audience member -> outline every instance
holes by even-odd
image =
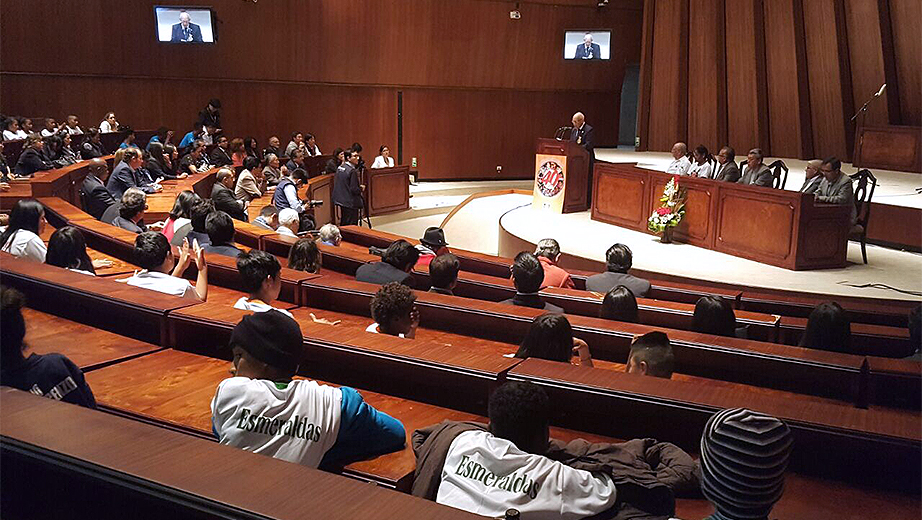
[[[520,252],[515,258],[511,270],[512,277],[516,292],[513,298],[499,302],[503,303],[540,309],[556,313],[564,313],[563,309],[555,305],[545,302],[539,294],[544,278],[544,271],[541,263],[534,254],[527,252]]]
[[[649,281],[627,274],[632,266],[632,253],[629,247],[624,244],[616,243],[606,251],[607,271],[587,278],[586,285],[587,290],[600,293],[606,293],[613,288],[622,285],[631,290],[635,297],[645,297],[651,288]]]
[[[712,168],[711,161],[714,160],[707,148],[703,145],[699,145],[692,151],[693,160],[687,173],[689,176],[703,178],[712,178]]]
[[[298,191],[303,184],[307,181],[307,174],[305,170],[301,168],[297,168],[293,170],[288,170],[288,175],[281,178],[273,194],[273,203],[279,210],[286,209],[291,209],[299,213],[303,212],[305,208],[298,196]]]
[[[725,182],[737,182],[741,175],[738,167],[735,161],[735,152],[733,148],[729,146],[724,146],[720,151],[717,157],[717,168],[714,177],[715,180]]]
[[[8,141],[24,139],[28,136],[23,132],[21,132],[17,118],[13,117],[10,117],[4,121],[4,129],[2,133],[3,140]]]
[[[127,132],[125,137],[121,143],[120,142],[119,148],[137,147],[135,144],[136,135],[133,129],[125,127],[123,131]]]
[[[62,123],[59,126],[54,118],[46,118],[44,123],[44,127],[41,132],[41,137],[48,137],[56,134],[60,132],[64,127],[64,123]]]
[[[146,160],[145,165],[151,176],[155,181],[158,179],[166,179],[170,180],[187,178],[188,174],[181,171],[178,175],[173,173],[171,166],[168,166],[171,162],[167,156],[163,145],[158,142],[150,144],[147,149],[150,157]]]
[[[265,312],[271,310],[276,310],[290,317],[291,313],[286,310],[274,307],[270,304],[277,299],[281,288],[280,263],[274,255],[255,249],[247,252],[242,252],[237,256],[236,265],[241,278],[242,288],[249,295],[241,298],[234,304],[234,308],[256,312]]]
[[[313,273],[319,273],[322,261],[322,255],[313,238],[311,237],[301,237],[291,247],[288,258],[288,268],[295,270]]]
[[[108,190],[105,185],[109,175],[108,169],[104,160],[96,158],[91,160],[88,168],[88,172],[82,184],[82,191],[84,204],[88,213],[98,220],[102,218],[103,213],[111,206],[116,204],[116,200]]]
[[[147,230],[142,222],[147,207],[146,194],[136,189],[131,189],[125,191],[121,198],[119,209],[119,216],[113,220],[112,225],[136,233],[141,233]]]
[[[353,150],[348,153],[348,159],[336,169],[332,198],[334,205],[338,206],[341,212],[340,225],[358,225],[360,211],[364,206],[364,200],[363,195],[364,185],[359,184],[358,169],[360,158],[359,152]]]
[[[142,271],[136,273],[125,281],[128,285],[200,301],[206,301],[208,290],[207,272],[208,270],[203,251],[196,241],[190,246],[188,240],[183,241],[178,262],[174,258],[170,245],[165,236],[157,232],[149,231],[137,235],[132,256],[134,264],[142,268]],[[193,259],[198,272],[195,286],[181,277],[189,265]]]
[[[460,268],[460,263],[457,257],[450,253],[445,253],[434,258],[429,265],[429,274],[431,285],[430,292],[447,295],[453,295],[453,290],[457,284],[458,275]]]
[[[208,253],[212,253],[236,258],[242,252],[233,242],[235,230],[233,220],[227,213],[218,210],[208,215],[205,224],[206,233],[208,234],[210,242],[202,246],[203,250]]]
[[[185,238],[191,243],[196,241],[202,246],[210,243],[210,238],[207,233],[206,228],[206,221],[208,216],[216,210],[212,201],[198,198],[193,204],[190,211],[190,227],[177,230],[170,244],[181,246]]]
[[[25,139],[24,148],[15,166],[14,173],[18,176],[28,177],[34,175],[35,172],[52,169],[54,166],[51,161],[48,161],[43,153],[44,143],[41,137],[35,136],[31,136]]]
[[[200,140],[195,140],[190,146],[190,151],[181,159],[180,164],[179,171],[191,175],[204,172],[210,168],[207,160],[204,156],[205,148],[204,142]]]
[[[48,243],[45,263],[54,266],[89,275],[96,276],[95,267],[111,267],[111,262],[104,259],[97,261],[91,260],[87,252],[84,235],[74,226],[65,226],[53,232]]]
[[[211,198],[214,203],[216,210],[225,212],[232,217],[238,220],[247,221],[248,217],[246,210],[249,205],[249,201],[237,200],[234,194],[235,178],[233,170],[226,168],[221,168],[216,175],[215,182],[212,188]]]
[[[71,135],[82,135],[84,132],[79,125],[79,121],[77,115],[68,115],[66,118],[66,122],[64,130]]]
[[[390,153],[389,148],[385,145],[381,145],[379,151],[379,155],[375,159],[370,169],[390,168],[394,167],[394,159],[390,157]]]
[[[911,355],[906,359],[917,361],[922,361],[922,304],[919,304],[910,311],[908,318],[908,326],[911,349]]]
[[[763,151],[759,148],[755,148],[749,151],[747,158],[747,164],[743,166],[741,177],[737,182],[746,185],[754,185],[766,187],[772,187],[773,178],[771,170],[763,162]]]
[[[43,233],[46,225],[44,208],[39,202],[33,199],[21,199],[15,203],[10,214],[9,223],[5,230],[0,235],[1,250],[19,258],[28,259],[41,263],[45,263],[47,250],[45,244],[39,235]]]
[[[228,149],[229,145],[228,138],[224,136],[219,136],[216,141],[216,145],[209,156],[209,164],[218,167],[230,166],[234,164]]]
[[[64,165],[74,164],[82,160],[80,153],[76,150],[74,150],[72,137],[68,134],[63,134],[60,136],[55,136],[55,138],[60,140],[61,144],[59,151],[59,155],[58,160]]]
[[[307,154],[306,146],[304,142],[304,138],[303,133],[296,131],[292,133],[291,140],[286,147],[285,151],[285,155],[292,159],[295,150],[299,150],[303,154]]]
[[[211,99],[203,110],[199,112],[197,123],[197,126],[210,127],[219,130],[223,128],[221,124],[221,115],[220,111],[221,107],[221,103],[219,99]]]
[[[561,314],[546,313],[535,317],[527,333],[515,355],[516,358],[535,358],[561,362],[571,363],[575,355],[581,366],[593,367],[589,346],[586,342],[573,336],[571,325],[566,317]]]
[[[784,476],[793,443],[793,436],[785,423],[774,417],[746,409],[739,408],[724,410],[713,415],[706,423],[700,444],[700,461],[701,491],[717,512],[709,518],[732,520],[771,518],[770,514],[775,503],[781,498],[784,488]]]
[[[152,144],[157,143],[161,144],[165,148],[169,144],[173,136],[173,131],[165,126],[162,126],[157,129],[155,134],[150,139],[147,146],[147,150],[149,151]]]
[[[263,174],[263,170],[258,159],[251,156],[246,156],[243,160],[243,169],[238,176],[234,192],[235,197],[239,200],[250,202],[261,197],[266,189],[266,180]]]
[[[0,319],[3,325],[0,329],[0,385],[14,388],[41,396],[89,408],[96,408],[95,398],[81,371],[73,362],[63,355],[56,353],[41,355],[32,352],[27,358],[23,353],[29,346],[24,342],[27,329],[22,310],[25,306],[25,299],[21,293],[11,288],[0,286]]]
[[[170,242],[176,233],[184,227],[186,227],[185,234],[191,227],[191,210],[194,203],[200,199],[193,191],[187,190],[182,190],[176,197],[172,208],[161,232],[162,232]]]
[[[279,211],[274,205],[267,205],[262,208],[258,216],[254,219],[253,224],[262,228],[274,231],[279,227],[279,219],[278,217]]]
[[[139,179],[138,170],[143,164],[143,158],[140,150],[136,148],[129,148],[124,150],[124,159],[120,162],[116,162],[116,165],[107,183],[107,188],[114,198],[120,198],[128,188],[136,187],[147,193],[152,193],[162,191],[162,186],[158,185],[144,186]]]
[[[249,157],[254,157],[258,162],[262,162],[262,156],[258,148],[258,143],[256,139],[251,136],[246,136],[243,141],[245,155]]]
[[[264,149],[262,154],[264,159],[270,154],[279,157],[283,155],[282,151],[280,148],[280,139],[276,136],[271,136],[268,140],[268,146]]]
[[[215,140],[217,137],[217,127],[210,124],[205,124],[202,130],[201,139],[203,143],[207,146],[215,144]]]
[[[568,272],[556,265],[561,255],[559,243],[554,238],[547,238],[539,241],[536,248],[535,255],[541,263],[544,273],[544,279],[542,283],[542,287],[551,287],[576,288]]]
[[[634,338],[625,367],[625,372],[669,379],[673,376],[674,365],[674,353],[667,335],[663,332],[655,331]]]
[[[202,140],[203,128],[197,122],[192,125],[192,130],[184,135],[178,146],[180,153],[184,154],[190,152],[189,147],[197,140]]]
[[[309,380],[294,378],[305,358],[302,333],[296,321],[280,312],[271,310],[245,316],[234,329],[230,341],[234,362],[234,376],[220,383],[211,404],[213,429],[220,443],[310,467],[337,468],[351,462],[402,449],[405,444],[405,430],[400,422],[366,404],[359,393],[348,387],[335,388]],[[280,424],[288,434],[268,435],[270,425]]]
[[[674,144],[671,150],[672,155],[674,159],[666,169],[666,173],[681,175],[686,175],[691,166],[691,164],[687,156],[687,148],[686,143],[678,142]]]
[[[809,348],[850,354],[854,354],[851,345],[851,330],[850,321],[844,309],[837,302],[825,302],[817,305],[809,315],[807,324],[799,346]]]
[[[815,192],[815,197],[818,202],[842,205],[847,205],[850,209],[850,222],[851,226],[855,226],[857,215],[857,209],[854,202],[854,195],[851,178],[841,171],[841,162],[835,157],[829,157],[821,163],[821,173],[823,177],[818,186]]]
[[[415,266],[419,257],[419,251],[405,240],[401,239],[390,244],[383,254],[382,261],[364,264],[357,269],[355,276],[357,281],[372,283],[382,285],[391,282],[398,282],[411,288],[415,286],[411,272]]]
[[[101,142],[101,135],[96,128],[90,128],[87,133],[87,136],[84,140],[80,149],[81,157],[85,160],[103,157],[106,153]]]
[[[33,123],[32,119],[25,117],[19,118],[20,136],[23,138],[33,135],[39,135],[37,131],[36,133],[33,128]]]
[[[278,216],[279,225],[276,230],[277,233],[297,239],[297,235],[299,228],[300,217],[296,211],[290,208],[286,208],[279,211]]]
[[[600,317],[611,320],[623,322],[637,323],[639,321],[638,316],[638,307],[636,299],[630,289],[623,285],[619,285],[614,287],[605,294],[600,311]]]
[[[321,152],[318,146],[317,147],[315,136],[309,133],[304,136],[305,142],[305,153],[309,156],[320,156]]]
[[[335,148],[331,158],[326,162],[324,173],[329,174],[335,174],[338,168],[345,160],[345,151],[341,148]]]
[[[364,172],[365,166],[365,160],[361,157],[361,153],[363,150],[362,146],[359,142],[354,142],[350,148],[351,151],[359,154],[358,162],[355,167],[359,173]],[[345,160],[348,161],[349,159],[348,154],[349,156],[348,150],[345,154]]]
[[[265,153],[262,163],[263,169],[263,174],[266,180],[268,186],[276,186],[280,181],[284,175],[280,167],[280,162],[277,155],[270,153]],[[285,168],[285,173],[287,173],[287,168]]]
[[[163,158],[163,168],[164,174],[168,174],[177,179],[186,178],[188,174],[180,170],[180,162],[178,149],[173,144],[167,144],[162,148],[164,149]]]
[[[815,158],[814,160],[808,161],[805,167],[805,180],[799,191],[802,193],[816,193],[821,182],[824,178],[820,173],[820,169],[822,165],[823,161]]]
[[[292,172],[298,169],[304,169],[306,172],[306,167],[304,164],[304,158],[305,152],[299,148],[294,149],[289,156],[289,160],[285,166],[288,171]]]
[[[242,138],[233,138],[229,144],[228,149],[234,167],[242,167],[244,158],[247,157]]]
[[[336,247],[340,246],[342,239],[341,233],[338,227],[332,223],[328,223],[321,227],[319,231],[319,239],[323,244]]]
[[[424,235],[419,241],[420,242],[415,248],[421,253],[417,263],[420,265],[429,265],[431,261],[439,255],[448,253],[447,243],[445,239],[444,231],[438,227],[430,227],[425,230]]]
[[[697,302],[695,307],[692,325],[692,330],[697,332],[728,337],[735,337],[737,333],[737,327],[735,315],[732,307],[728,301],[720,297],[712,296],[703,296]]]
[[[416,297],[410,288],[397,282],[390,282],[382,286],[376,293],[371,302],[370,308],[372,318],[376,321],[367,327],[366,332],[379,333],[410,339],[414,339],[420,320],[420,314],[415,305]]]

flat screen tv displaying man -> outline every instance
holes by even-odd
[[[183,44],[192,43],[215,43],[211,10],[206,8],[191,8],[158,6],[154,8],[157,25],[158,41],[163,42]]]
[[[610,60],[610,51],[611,31],[567,31],[565,35],[564,58],[568,60]]]

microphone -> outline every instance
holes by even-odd
[[[322,206],[324,202],[323,200],[308,200],[307,203],[308,207],[311,208]]]
[[[885,82],[880,88],[878,92],[876,93],[874,97],[880,97],[883,93],[885,89],[887,84]]]
[[[562,126],[564,127],[559,127],[555,133],[555,137],[556,139],[561,140],[566,133],[573,130],[573,127],[567,126]]]

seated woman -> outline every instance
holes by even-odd
[[[106,133],[117,132],[119,129],[119,124],[115,116],[114,112],[108,112],[99,126],[99,133]]]
[[[288,268],[300,271],[305,271],[311,273],[319,273],[322,260],[322,256],[320,251],[312,237],[302,237],[291,247],[288,258]]]
[[[54,168],[54,164],[48,160],[44,152],[44,142],[42,138],[38,136],[31,136],[25,140],[24,149],[21,154],[14,169],[15,175],[29,177],[38,171],[50,170]]]
[[[100,134],[97,129],[92,128],[87,131],[86,138],[84,141],[80,150],[82,159],[86,160],[101,157],[106,155],[105,151],[102,146]]]
[[[379,151],[379,155],[375,159],[371,167],[373,169],[386,168],[390,168],[394,167],[394,159],[390,155],[389,148],[385,145],[381,145]]]
[[[711,296],[704,296],[698,300],[695,307],[692,325],[692,330],[695,332],[730,337],[736,337],[736,323],[734,311],[729,303],[723,298]]]
[[[276,186],[287,173],[287,168],[280,165],[280,161],[277,155],[272,153],[268,153],[264,155],[262,162],[263,174],[268,186]]]
[[[250,202],[263,196],[266,190],[266,180],[263,174],[263,169],[258,159],[251,156],[246,156],[243,160],[243,169],[238,176],[235,187],[234,194],[237,199]]]
[[[859,354],[852,349],[851,338],[850,321],[844,309],[837,302],[825,302],[817,305],[809,316],[806,328],[798,346],[809,348],[849,354]]]
[[[80,230],[72,226],[65,226],[55,231],[50,238],[48,245],[45,264],[51,265],[88,275],[95,276],[95,269],[112,266],[111,261],[104,259],[92,261],[87,252],[84,237]]]
[[[2,133],[4,141],[9,141],[23,139],[26,137],[20,131],[18,119],[14,117],[8,117],[3,123],[3,131]]]
[[[45,263],[47,250],[45,244],[39,236],[44,230],[46,225],[43,206],[34,199],[20,199],[14,206],[11,212],[8,226],[0,236],[0,250],[11,254],[19,258],[28,259],[41,263]]]
[[[616,321],[634,323],[638,323],[638,308],[636,299],[634,295],[626,286],[618,285],[610,290],[605,294],[600,311],[600,317]]]
[[[258,148],[258,144],[256,139],[250,136],[243,139],[244,150],[247,156],[253,157],[261,161],[262,159],[260,152]]]
[[[72,147],[72,138],[70,134],[64,133],[60,136],[62,141],[62,145],[60,149],[60,155],[59,160],[65,161],[68,164],[74,164],[82,160],[79,152]]]
[[[193,205],[200,199],[198,195],[189,190],[183,190],[177,195],[172,208],[161,232],[172,242],[174,235],[186,226],[184,237],[191,228],[191,210]]]
[[[335,173],[340,165],[345,161],[343,148],[336,148],[333,153],[333,157],[327,161],[324,172],[330,174]]]
[[[702,178],[712,178],[712,164],[713,158],[704,145],[698,145],[693,151],[693,160],[691,166],[686,175]]]
[[[237,167],[243,166],[243,161],[247,155],[244,146],[244,141],[240,138],[233,138],[229,144],[229,151],[231,155],[232,166]]]
[[[410,288],[397,282],[391,282],[382,286],[376,293],[371,302],[371,316],[376,321],[367,328],[366,332],[385,334],[413,340],[419,324],[420,316],[419,312],[415,305],[416,297]]]
[[[553,361],[571,363],[574,356],[578,356],[579,365],[583,366],[592,367],[593,365],[588,345],[585,341],[573,337],[571,325],[565,316],[561,314],[546,313],[535,317],[529,330],[515,355],[516,358],[527,358],[531,357]]]
[[[164,146],[158,142],[150,144],[148,148],[149,158],[146,160],[145,165],[153,180],[161,178],[167,180],[188,178],[188,174],[184,172],[177,174],[173,171],[171,158],[167,156]],[[169,146],[175,150],[170,144]]]
[[[184,178],[179,176],[183,173],[179,171],[180,162],[178,149],[173,144],[167,144],[163,146],[163,171],[165,175],[172,175],[175,179]]]

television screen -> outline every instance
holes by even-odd
[[[214,43],[215,39],[212,12],[210,8],[194,7],[154,6],[157,29],[158,41],[170,43]]]
[[[607,30],[603,31],[566,31],[565,37],[564,54],[564,58],[568,60],[610,60],[610,51],[611,31]]]

